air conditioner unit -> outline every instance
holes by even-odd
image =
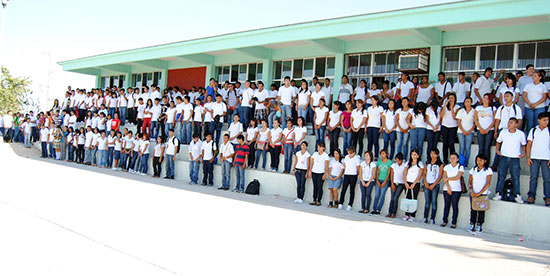
[[[404,72],[415,73],[424,73],[428,72],[428,57],[424,55],[420,54],[412,54],[410,55],[400,55],[398,63],[398,71]]]

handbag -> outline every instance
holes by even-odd
[[[409,189],[407,189],[406,192],[405,197],[400,200],[400,209],[405,212],[407,213],[411,213],[416,211],[417,209],[418,201],[415,199],[407,199],[407,195],[409,191]]]
[[[465,182],[463,175],[460,179],[461,183],[461,190],[462,188],[461,193],[463,194],[467,192],[468,191],[465,183]]]
[[[489,209],[490,207],[490,203],[487,195],[481,195],[478,197],[472,197],[471,206],[472,210],[477,211],[485,211]]]

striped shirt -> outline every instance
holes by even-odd
[[[249,146],[245,144],[242,145],[238,144],[235,148],[235,161],[234,165],[237,166],[241,166],[244,164],[246,156],[249,154]]]

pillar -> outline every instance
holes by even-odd
[[[338,96],[338,90],[341,84],[341,80],[343,75],[344,75],[344,67],[345,63],[344,58],[345,58],[344,53],[338,53],[336,54],[335,55],[335,68],[333,86],[333,101],[337,100]]]

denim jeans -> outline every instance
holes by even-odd
[[[339,148],[339,141],[338,141],[340,134],[341,129],[340,128],[336,128],[332,131],[329,131],[329,135],[330,151],[329,153],[331,154],[335,151],[334,150]]]
[[[222,163],[222,187],[225,188],[229,189],[231,184],[230,179],[231,181],[231,171],[232,163],[226,160],[225,159]]]
[[[99,149],[95,148],[91,150],[91,160],[93,165],[98,165],[97,156],[97,152],[98,150]]]
[[[178,122],[180,121],[176,122],[175,123],[175,135],[178,140],[182,142],[183,142],[183,126],[182,122]]]
[[[295,176],[297,183],[297,198],[303,200],[303,199],[305,192],[306,172],[306,170],[296,170],[295,175]]]
[[[70,161],[74,161],[74,157],[75,147],[71,144],[69,144],[68,147],[68,160]]]
[[[382,208],[384,204],[386,192],[390,184],[389,185],[390,181],[389,179],[385,186],[381,188],[376,185],[375,186],[375,195],[373,205],[373,210],[379,212]]]
[[[298,105],[297,110],[298,117],[303,117],[304,119],[305,120],[307,119],[308,108],[306,107],[304,111],[304,106],[299,106]],[[303,121],[305,122],[307,121]]]
[[[157,139],[159,133],[158,132],[158,122],[156,121],[151,121],[151,127],[150,138],[151,138],[155,140],[156,140],[156,137]]]
[[[409,159],[408,158],[408,151],[409,145],[408,147],[409,142],[409,138],[410,134],[409,132],[404,133],[399,131],[396,132],[397,144],[397,149],[396,153],[397,153],[401,152],[403,155],[405,160]]]
[[[449,155],[456,152],[455,145],[455,139],[457,135],[457,133],[458,127],[450,127],[441,126],[441,135],[443,143],[442,152],[444,163],[449,163]]]
[[[166,154],[166,159],[165,157],[166,163],[165,167],[166,169],[166,176],[169,177],[174,177],[175,175],[175,170],[174,161],[173,159],[174,155]]]
[[[427,147],[426,152],[427,160],[430,160],[430,151],[435,148],[437,148],[437,144],[440,136],[440,132],[438,131],[434,132],[433,130],[428,130],[427,128],[426,132],[427,142]]]
[[[464,156],[466,161],[465,166],[466,167],[468,167],[469,162],[471,145],[473,141],[473,132],[468,135],[463,135],[462,133],[458,133],[459,147],[459,154]]]
[[[389,154],[388,158],[391,160],[393,160],[396,148],[396,135],[397,137],[396,131],[392,131],[388,134],[385,132],[383,132],[383,141],[384,139],[383,149],[384,149],[389,152]]]
[[[99,167],[105,167],[107,162],[107,151],[105,150],[98,150],[99,156]]]
[[[270,129],[273,128],[273,121],[279,118],[278,116],[277,118],[277,111],[271,110],[268,116],[268,125]]]
[[[247,106],[241,106],[240,109],[240,116],[243,126],[243,128],[245,131],[248,127],[250,121],[250,117],[252,108]]]
[[[325,140],[325,134],[326,126],[322,125],[324,126],[320,126],[320,128],[314,130],[316,138],[316,142],[315,149],[317,149],[317,144],[318,146],[319,142],[324,142]]]
[[[376,186],[376,182],[374,181],[372,181],[368,187],[363,186],[362,182],[361,184],[360,182],[361,198],[361,209],[368,210],[370,210],[371,201],[372,197],[371,197],[374,186]]]
[[[127,169],[127,161],[129,156],[125,151],[121,151],[121,157],[119,162],[118,167],[122,169]]]
[[[166,123],[164,131],[166,137],[169,137],[169,130],[173,128],[173,123]]]
[[[201,184],[206,185],[208,185],[207,184],[211,186],[213,185],[213,162],[211,162],[208,160],[203,160],[203,183]]]
[[[53,142],[49,142],[48,144],[49,152],[49,156],[50,158],[54,158],[56,157],[55,152],[53,145]]]
[[[424,215],[424,219],[428,219],[430,212],[430,204],[431,206],[431,219],[434,220],[437,212],[437,204],[439,189],[439,184],[436,184],[432,190],[430,190],[426,188],[424,189],[425,201]]]
[[[216,145],[219,145],[219,142],[221,134],[221,128],[222,130],[223,123],[219,122],[214,122],[214,121],[210,123],[210,132],[216,143]]]
[[[378,127],[367,127],[367,150],[372,152],[372,151],[374,145],[374,151],[373,153],[376,158],[378,158],[380,149],[379,148],[379,137],[380,133]]]
[[[342,131],[343,137],[343,149],[342,153],[344,156],[347,155],[347,150],[350,146],[351,148],[351,142],[352,132],[354,132],[350,130],[350,132],[348,132]]]
[[[120,119],[122,125],[124,125],[126,120],[127,111],[127,107],[119,107]]]
[[[183,122],[183,144],[189,144],[192,138],[192,121],[187,121],[189,122]]]
[[[537,182],[539,174],[539,167],[542,172],[543,183],[544,199],[550,198],[550,169],[548,165],[548,160],[531,159],[533,163],[530,167],[530,171],[529,190],[528,195],[531,197],[536,198]]]
[[[284,159],[284,171],[286,172],[290,172],[292,167],[293,159],[292,160],[293,157],[294,149],[292,144],[285,144],[283,145]]]
[[[538,125],[537,119],[539,114],[544,112],[546,108],[545,107],[533,109],[526,107],[525,109],[524,107],[525,119],[524,117],[525,123],[526,128],[524,133],[528,133],[531,129],[537,125]]]
[[[140,159],[141,159],[141,172],[145,174],[147,174],[148,168],[148,162],[149,154],[146,153],[142,155]]]
[[[483,135],[478,130],[477,133],[478,149],[478,153],[484,153],[489,159],[490,157],[490,148],[492,144],[494,137],[494,130],[490,130],[487,134]]]
[[[444,223],[448,223],[448,217],[450,210],[451,206],[453,210],[453,211],[451,224],[455,224],[457,223],[458,213],[459,212],[458,208],[458,204],[461,196],[461,192],[452,192],[452,195],[447,195],[449,194],[445,191],[443,192],[444,198],[444,204],[443,221]]]
[[[290,105],[281,105],[280,108],[281,108],[282,126],[286,126],[287,117],[292,117],[292,111]]]
[[[114,147],[108,147],[107,155],[106,166],[111,167],[113,166],[113,159],[114,151]]]
[[[29,132],[27,133],[25,133],[24,140],[24,146],[28,148],[30,147],[31,133]]]
[[[411,153],[413,149],[417,149],[420,153],[419,160],[422,159],[423,147],[423,143],[426,136],[426,129],[424,128],[418,128],[414,129],[410,129],[410,139],[411,143],[410,147],[410,151]],[[407,159],[407,156],[404,157]]]
[[[195,161],[190,161],[189,164],[189,176],[192,183],[197,184],[198,184],[200,167],[200,160],[199,162]]]
[[[235,166],[236,172],[236,189],[242,191],[244,191],[245,187],[245,173],[246,169],[241,167],[242,166]],[[246,163],[245,166],[246,168]]]
[[[108,114],[111,115],[112,118],[114,118],[114,115],[116,111],[116,108],[110,107],[109,106]]]
[[[514,197],[520,194],[520,163],[519,165],[520,159],[518,158],[511,158],[503,156],[499,156],[498,174],[496,191],[501,195],[503,195],[504,184],[508,171],[510,171],[512,181],[514,185]]]
[[[139,154],[135,151],[133,151],[129,164],[128,168],[130,171],[130,169],[134,171],[139,171],[136,169],[136,163],[140,164],[139,163]],[[137,166],[138,168],[139,166],[139,165]]]
[[[263,150],[257,149],[256,152],[255,163],[255,167],[257,170],[259,163],[260,157],[261,155],[262,161],[262,169],[265,169],[266,163],[266,162],[267,144],[265,144]]]
[[[47,158],[48,156],[47,145],[49,144],[46,142],[41,142],[42,158]]]

